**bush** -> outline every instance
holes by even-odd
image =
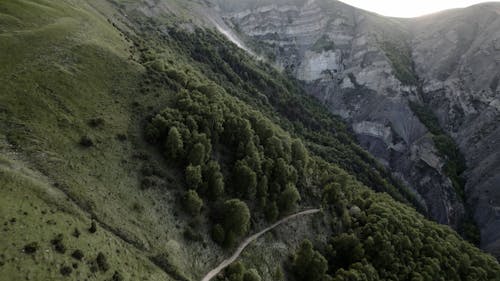
[[[327,272],[328,268],[327,260],[317,251],[314,250],[312,245],[310,241],[305,240],[301,245],[294,257],[293,264],[293,271],[295,275],[297,281],[323,281]]]
[[[190,165],[186,167],[185,175],[187,186],[188,184],[188,189],[194,189],[196,190],[201,184],[203,180],[202,179],[202,171],[201,166],[197,165],[197,166]]]
[[[23,252],[27,254],[34,254],[39,248],[39,246],[37,242],[33,242],[28,244],[23,247]]]
[[[275,201],[272,201],[267,204],[265,212],[266,220],[270,222],[276,221],[279,216],[279,210],[277,205]]]
[[[225,239],[225,233],[224,228],[219,224],[217,224],[213,227],[212,232],[212,239],[217,243],[220,245],[221,245],[224,243]]]
[[[90,136],[84,135],[86,136],[82,136],[79,142],[80,145],[87,148],[94,146],[94,142],[92,138]]]
[[[101,252],[99,252],[96,259],[96,262],[100,271],[105,272],[107,272],[110,268],[110,266],[105,255]]]
[[[189,163],[192,165],[200,165],[204,164],[206,152],[205,147],[204,145],[200,143],[196,143],[191,150],[189,154]]]
[[[177,128],[176,127],[172,127],[169,131],[165,145],[165,153],[167,157],[174,160],[180,158],[183,154],[183,142],[182,137]]]
[[[249,269],[244,275],[243,281],[260,281],[262,280],[256,269]]]
[[[157,266],[163,270],[167,273],[173,278],[180,281],[191,281],[190,279],[186,277],[172,261],[172,259],[168,253],[162,253],[155,256],[151,257],[150,256],[150,260]]]
[[[245,269],[244,265],[240,262],[235,262],[227,267],[226,272],[226,277],[227,275],[229,281],[243,281],[243,280],[245,273]]]
[[[124,278],[121,273],[120,273],[116,271],[115,271],[113,275],[111,280],[114,281],[123,281],[124,279]]]
[[[203,201],[199,196],[195,190],[188,190],[185,195],[183,202],[184,208],[190,215],[194,216],[198,216],[200,213],[203,206]]]
[[[208,193],[210,199],[215,200],[224,194],[224,178],[222,173],[221,173],[219,164],[215,161],[210,161],[203,169],[204,178],[206,179],[206,188],[205,188]]]
[[[93,128],[95,128],[103,126],[105,122],[104,119],[99,117],[100,118],[93,118],[88,121],[88,125]]]
[[[249,228],[250,224],[250,212],[246,203],[238,199],[231,199],[224,202],[220,211],[220,224],[223,230],[224,235],[220,235],[220,230],[218,227],[214,228],[213,238],[219,240],[224,236],[224,246],[232,246],[236,239],[246,234]]]
[[[63,254],[66,252],[66,248],[63,242],[63,236],[64,235],[60,234],[55,237],[55,238],[51,240],[51,244],[52,244],[56,252]]]
[[[60,271],[61,275],[65,276],[69,276],[72,272],[74,270],[70,267],[68,266],[64,266],[60,268]]]
[[[298,202],[301,198],[299,193],[295,186],[292,184],[288,184],[283,192],[281,193],[279,201],[279,205],[280,213],[283,214],[288,213],[295,210]]]
[[[363,247],[359,240],[355,235],[343,233],[333,238],[329,244],[328,250],[330,256],[331,264],[335,266],[335,268],[342,268],[347,269],[352,264],[361,261],[365,254]]]
[[[257,176],[255,172],[247,166],[244,161],[238,161],[235,166],[233,171],[234,185],[237,190],[237,192],[241,197],[246,198],[250,198],[254,197],[256,193],[257,181]]]
[[[83,259],[84,255],[82,251],[77,249],[78,250],[76,250],[70,255],[75,259],[81,261]]]

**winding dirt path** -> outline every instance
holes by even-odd
[[[240,255],[245,248],[252,242],[267,232],[280,225],[290,220],[300,216],[312,214],[320,212],[320,209],[310,209],[308,210],[302,211],[292,215],[286,217],[278,221],[270,226],[255,234],[245,239],[238,247],[234,254],[230,257],[226,259],[222,262],[215,268],[206,274],[200,281],[209,281],[225,268],[235,261]]]

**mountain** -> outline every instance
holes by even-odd
[[[499,64],[499,4],[489,3],[413,19],[388,18],[354,8],[337,1],[318,1],[303,3],[288,1],[246,1],[237,5],[230,5],[223,1],[218,2],[228,23],[260,54],[267,57],[279,68],[289,73],[304,83],[308,93],[323,102],[331,111],[350,123],[360,143],[397,177],[414,190],[423,201],[431,218],[441,223],[450,225],[467,235],[474,238],[472,217],[480,229],[482,248],[498,255],[498,193],[495,189],[499,182],[499,157],[495,144],[498,140]]]
[[[6,280],[200,280],[255,233],[272,226],[276,227],[247,247],[238,259],[215,278],[219,280],[494,280],[500,279],[499,261],[462,238],[474,239],[474,224],[467,220],[469,205],[476,215],[482,205],[473,201],[472,169],[465,170],[467,205],[461,201],[460,157],[455,142],[469,162],[469,157],[456,133],[444,125],[451,117],[436,110],[439,102],[427,96],[436,82],[424,75],[441,68],[425,70],[416,65],[417,50],[426,57],[426,34],[425,19],[416,24],[397,19],[386,19],[337,2],[319,1],[299,2],[253,1],[108,0],[15,0],[0,2],[0,195],[0,276]],[[436,92],[447,92],[446,79],[440,80],[444,88],[434,87]],[[355,44],[348,40],[358,32],[364,33]],[[442,140],[447,150],[439,150],[435,140]],[[382,118],[395,115],[393,124]],[[490,171],[485,161],[483,171]],[[368,108],[380,103],[377,110]]]

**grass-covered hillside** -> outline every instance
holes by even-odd
[[[217,278],[221,280],[499,280],[500,269],[497,261],[464,241],[452,230],[429,221],[414,208],[421,208],[411,194],[357,145],[344,124],[303,93],[300,85],[262,62],[258,62],[213,30],[191,24],[184,14],[181,18],[171,14],[162,18],[149,18],[129,8],[130,1],[66,0],[14,0],[0,2],[0,221],[0,280],[198,280],[226,256],[246,237],[288,214],[307,208],[322,208],[321,214],[297,219],[268,234],[246,250],[241,258]]]

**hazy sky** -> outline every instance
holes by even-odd
[[[339,0],[350,5],[374,12],[382,15],[398,17],[414,17],[423,15],[447,9],[465,7],[479,3],[486,2],[500,2],[500,1],[463,0]]]

